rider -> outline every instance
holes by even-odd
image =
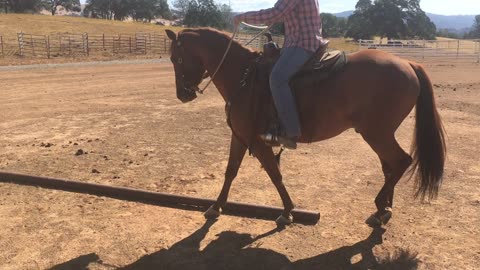
[[[295,101],[289,85],[290,79],[305,63],[321,45],[322,37],[322,24],[319,11],[318,0],[278,0],[274,7],[257,11],[253,11],[241,14],[234,17],[234,23],[236,28],[242,22],[254,24],[263,24],[270,25],[277,22],[284,22],[285,28],[285,39],[281,54],[270,75],[270,85],[273,98],[280,122],[284,129],[285,134],[267,134],[260,136],[269,143],[279,143],[290,149],[296,149],[296,143],[301,134],[298,114]]]

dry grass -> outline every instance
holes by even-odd
[[[347,52],[353,52],[358,51],[358,44],[351,40],[343,38],[329,38],[330,42],[329,47],[333,49],[339,50]]]
[[[139,32],[162,32],[167,27],[150,24],[146,24],[137,22],[125,22],[86,18],[81,17],[59,16],[36,15],[20,14],[0,14],[0,34],[6,37],[13,36],[22,31],[26,33],[44,35],[54,33],[82,33],[84,32],[92,34],[96,33],[125,34]]]

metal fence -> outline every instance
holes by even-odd
[[[62,33],[46,35],[38,35],[21,32],[17,34],[15,38],[11,38],[6,42],[4,37],[0,36],[0,56],[10,56],[14,55],[28,57],[52,58],[57,57],[68,57],[98,55],[110,54],[115,55],[120,54],[143,55],[164,55],[169,53],[171,44],[171,40],[162,33],[154,33],[140,32],[132,34],[106,34],[70,33]],[[242,44],[244,44],[251,40],[257,33],[251,32],[243,32],[238,34],[236,40]],[[266,42],[266,37],[262,35],[251,42],[248,46],[254,49],[261,49]],[[283,44],[283,36],[273,36],[274,41],[279,44]]]
[[[4,37],[0,36],[0,56],[12,55],[47,58],[67,56],[88,56],[94,54],[132,54],[143,55],[152,54],[159,55],[168,53],[170,46],[170,39],[164,35],[159,33],[110,34],[66,33],[46,35],[37,35],[25,33],[18,33],[15,42],[5,42]]]
[[[433,60],[445,60],[449,61],[453,60],[465,62],[480,62],[480,40],[392,40],[385,43],[372,40],[359,40],[359,49],[381,49],[405,58]]]

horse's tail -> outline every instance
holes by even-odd
[[[434,97],[432,84],[426,72],[422,66],[416,63],[410,62],[411,67],[413,68],[420,82],[420,93],[417,100],[416,109],[416,116],[415,133],[411,153],[413,161],[410,171],[412,177],[415,173],[415,186],[417,189],[415,197],[421,196],[422,200],[427,196],[431,199],[436,197],[443,177],[446,149],[444,128],[437,110]]]

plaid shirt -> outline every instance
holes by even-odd
[[[263,24],[270,25],[277,22],[284,22],[285,26],[285,41],[283,47],[300,47],[312,52],[315,52],[320,45],[320,42],[322,38],[322,25],[319,10],[318,0],[278,0],[273,8],[249,12],[242,14],[242,18],[246,23],[257,24]]]

